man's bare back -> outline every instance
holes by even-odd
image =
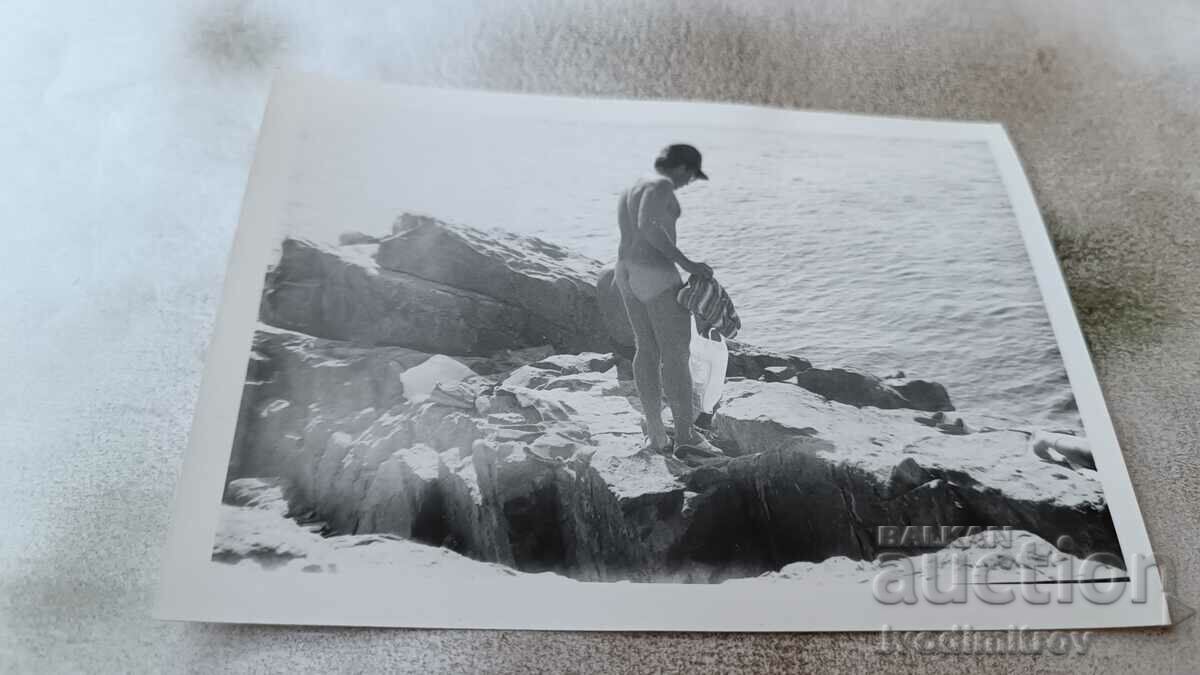
[[[654,176],[640,179],[622,195],[619,202],[618,219],[621,235],[617,259],[637,264],[675,267],[674,263],[665,256],[647,237],[651,228],[661,228],[672,244],[676,239],[676,222],[681,214],[681,208],[675,194],[674,187],[670,180],[663,176]]]
[[[617,271],[619,285],[624,285],[639,301],[646,302],[663,293],[676,291],[682,284],[678,269],[668,252],[675,250],[676,222],[681,212],[671,181],[665,177],[641,178],[620,197],[618,212],[618,222],[621,233]]]

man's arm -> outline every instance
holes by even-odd
[[[657,182],[643,193],[638,212],[638,227],[647,241],[665,257],[691,274],[697,274],[708,277],[712,272],[710,267],[687,258],[675,245],[667,233],[664,223],[670,216],[667,206],[674,193],[664,182]]]

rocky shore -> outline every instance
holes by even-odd
[[[640,450],[639,404],[619,362],[628,338],[606,327],[601,264],[547,242],[405,215],[387,238],[348,237],[336,248],[289,238],[267,280],[241,407],[214,559],[326,568],[345,548],[387,550],[415,565],[508,574],[551,572],[578,580],[711,582],[769,574],[833,559],[870,562],[881,552],[876,528],[895,525],[1007,526],[1052,542],[1069,535],[1077,555],[1120,551],[1095,470],[1030,451],[1034,428],[1018,421],[980,415],[956,421],[950,394],[937,383],[878,377],[841,368],[815,368],[804,358],[733,344],[722,402],[714,415],[715,442],[729,457],[698,466]],[[284,523],[296,533],[293,543],[263,535],[268,522]]]

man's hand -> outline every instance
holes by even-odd
[[[706,278],[712,277],[713,271],[711,267],[705,263],[693,262],[689,261],[689,265],[685,268],[690,274],[694,274]]]

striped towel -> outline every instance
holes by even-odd
[[[741,327],[741,323],[731,300],[726,292],[714,278],[691,275],[685,285],[677,294],[677,301],[696,317],[697,328],[701,335],[709,339],[718,339],[717,335],[729,339],[736,336]]]

